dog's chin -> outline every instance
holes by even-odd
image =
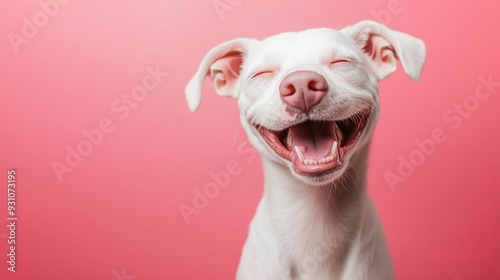
[[[349,159],[346,159],[342,164],[330,170],[321,173],[315,174],[308,174],[298,173],[293,166],[293,163],[285,163],[289,168],[291,170],[291,174],[299,181],[303,182],[304,185],[314,187],[314,186],[319,187],[329,185],[333,183],[342,177],[345,171],[349,165]]]
[[[363,110],[346,119],[330,121],[326,120],[319,121],[308,120],[291,126],[285,129],[278,131],[272,130],[267,128],[262,125],[254,125],[256,129],[267,146],[274,151],[277,156],[283,160],[286,166],[290,167],[295,177],[306,184],[315,186],[327,184],[334,181],[342,176],[348,165],[349,159],[361,140],[362,133],[367,125],[368,119],[370,114],[370,110]]]

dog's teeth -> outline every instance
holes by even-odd
[[[335,126],[335,133],[337,137],[337,139],[341,144],[343,139],[343,134],[341,130],[338,126],[337,124],[333,125]]]
[[[286,140],[286,142],[288,146],[288,147],[292,147],[293,141],[292,142],[293,138],[292,133],[290,128],[288,131],[288,132]]]
[[[331,155],[334,157],[336,156],[337,152],[338,142],[336,141],[334,141],[333,145],[332,143],[331,151]]]
[[[325,164],[334,161],[334,159],[338,158],[338,143],[336,140],[332,145],[332,146],[330,155],[320,159],[315,160],[315,159],[306,159],[299,147],[297,146],[294,147],[295,151],[300,162],[304,164],[305,165],[312,165]]]
[[[295,150],[298,157],[301,162],[305,163],[305,158],[300,149],[298,146],[295,146]]]

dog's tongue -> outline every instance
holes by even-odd
[[[309,121],[294,126],[290,128],[293,136],[293,146],[298,146],[304,154],[306,158],[313,159],[319,159],[329,155],[330,153],[333,142],[337,140],[332,123],[324,122],[309,122]]]

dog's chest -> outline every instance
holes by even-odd
[[[251,262],[253,267],[258,267],[263,273],[259,279],[300,280],[312,279],[316,280],[327,279],[341,279],[342,265],[339,261],[343,253],[344,235],[333,230],[339,225],[334,225],[329,214],[321,215],[326,212],[303,205],[299,205],[293,209],[288,208],[286,216],[280,211],[276,212],[270,211],[262,201],[252,223],[249,237],[245,248],[251,249],[251,253],[243,257]],[[276,209],[284,209],[278,207]]]

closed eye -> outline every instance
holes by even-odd
[[[336,64],[339,63],[347,63],[351,62],[350,60],[346,59],[337,59],[339,60],[335,60],[331,62],[330,61],[330,65]]]
[[[271,70],[264,70],[266,71],[261,71],[256,73],[251,76],[251,78],[255,78],[255,77],[267,74],[271,74],[275,73]]]

